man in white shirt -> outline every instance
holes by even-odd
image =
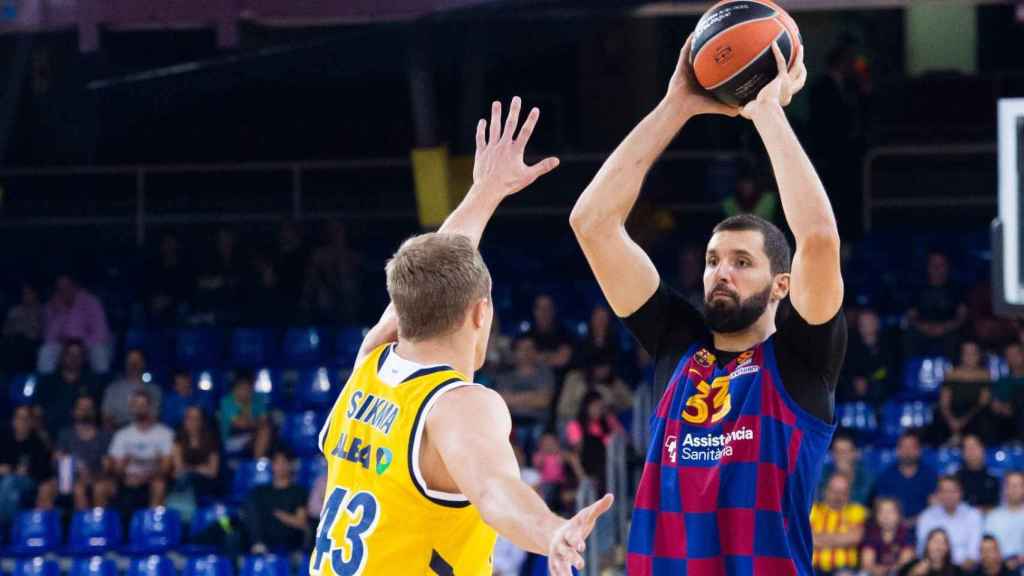
[[[953,563],[959,565],[967,571],[971,570],[978,564],[982,535],[982,517],[979,511],[963,502],[963,492],[959,480],[954,476],[942,476],[939,481],[935,495],[936,503],[925,510],[919,517],[917,527],[918,555],[922,557],[927,536],[934,528],[943,528],[949,536]]]
[[[134,418],[132,423],[118,431],[113,437],[109,450],[114,475],[120,484],[118,497],[124,510],[162,505],[166,492],[166,484],[171,468],[171,457],[173,445],[173,432],[155,419],[152,400],[147,390],[139,389],[132,394],[131,404]]]
[[[1024,473],[1017,471],[1006,473],[1003,485],[1003,504],[990,512],[985,519],[984,532],[993,536],[997,541],[1009,566],[1014,570],[1024,563]]]

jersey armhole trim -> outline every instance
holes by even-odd
[[[470,505],[469,500],[464,495],[433,490],[427,487],[420,468],[419,457],[421,441],[427,415],[435,402],[444,394],[457,388],[477,385],[458,378],[452,378],[441,383],[428,393],[421,404],[413,423],[407,456],[411,480],[418,492],[428,500],[438,505],[453,508],[462,508]]]

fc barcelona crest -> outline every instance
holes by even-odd
[[[694,354],[694,361],[699,365],[706,368],[711,366],[715,362],[716,358],[713,354],[706,349],[702,348]]]

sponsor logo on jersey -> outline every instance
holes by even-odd
[[[378,447],[376,451],[376,464],[375,468],[378,475],[380,475],[387,471],[391,464],[393,459],[393,454],[387,447]]]
[[[733,455],[735,445],[740,442],[747,442],[755,440],[754,431],[747,427],[742,427],[731,431],[719,434],[711,434],[703,435],[688,433],[682,440],[677,457],[685,461],[698,462],[711,462],[718,461],[722,458]]]
[[[729,378],[736,378],[747,374],[756,373],[760,370],[760,366],[756,365],[746,365],[738,368],[729,374]]]
[[[694,354],[694,359],[697,364],[701,366],[706,368],[711,366],[715,362],[716,358],[711,352],[704,348],[702,348]]]
[[[349,436],[342,434],[337,445],[331,455],[346,461],[361,465],[365,469],[369,469],[372,447],[369,443],[365,443],[361,438],[354,436]]]
[[[742,353],[737,357],[736,362],[737,367],[741,367],[747,365],[752,361],[754,354],[754,350],[749,350]]]
[[[670,435],[666,437],[665,444],[666,455],[671,463],[675,464],[677,459],[677,437],[674,435]]]
[[[352,393],[346,417],[369,425],[386,435],[389,433],[400,412],[400,408],[391,401],[373,394],[368,394],[361,390],[357,390]]]

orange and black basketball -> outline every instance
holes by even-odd
[[[732,105],[741,105],[755,98],[762,87],[773,79],[778,72],[770,45],[776,40],[790,68],[794,65],[801,40],[796,24],[787,12],[770,0],[724,0],[711,7],[702,17],[695,28],[690,55],[692,65],[698,82],[723,102]]]

